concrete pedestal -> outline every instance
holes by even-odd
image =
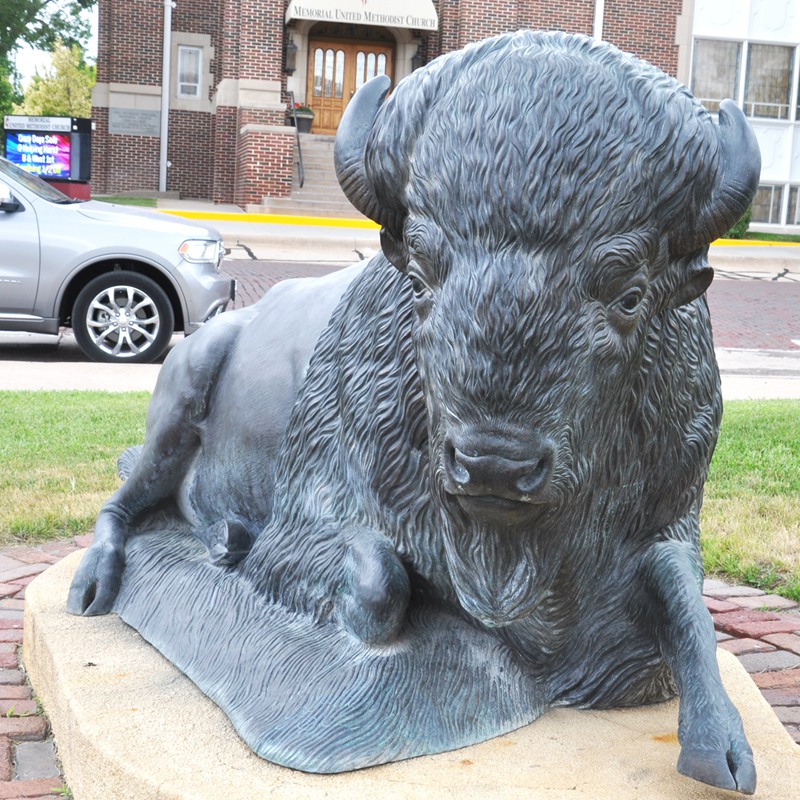
[[[373,798],[384,800],[648,800],[702,800],[738,796],[688,779],[674,771],[678,755],[676,702],[634,710],[603,712],[555,710],[526,728],[470,748],[335,776],[308,775],[269,764],[251,753],[239,739],[224,714],[165,659],[115,616],[84,618],[71,617],[64,610],[69,583],[82,554],[76,553],[39,576],[27,589],[24,660],[33,685],[51,721],[66,780],[77,800],[221,800],[326,800]],[[742,717],[755,754],[759,783],[756,797],[765,800],[800,800],[800,751],[732,654],[719,652],[724,682]]]

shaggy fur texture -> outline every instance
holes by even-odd
[[[698,514],[722,410],[705,290],[711,278],[706,247],[746,206],[758,180],[758,155],[742,116],[722,111],[720,127],[676,82],[646,64],[582,37],[521,32],[480,43],[434,62],[402,83],[384,105],[369,110],[356,96],[344,121],[339,173],[351,199],[383,224],[385,249],[352,281],[315,346],[303,379],[275,460],[247,442],[274,443],[275,431],[250,439],[238,430],[258,426],[253,404],[237,400],[236,381],[267,362],[246,331],[273,324],[261,311],[239,330],[222,328],[226,363],[217,365],[198,344],[204,372],[227,384],[197,398],[181,387],[187,409],[209,408],[205,419],[192,420],[200,442],[186,451],[187,474],[204,475],[203,492],[192,492],[192,514],[232,520],[223,536],[265,519],[252,551],[240,565],[223,571],[206,563],[196,540],[160,532],[130,538],[116,610],[221,704],[253,749],[276,762],[311,771],[338,771],[468,744],[532,720],[550,706],[608,707],[657,701],[681,693],[681,772],[715,785],[752,792],[756,775],[741,723],[718,679],[711,622],[702,604]],[[228,451],[248,467],[243,491],[215,492],[214,427],[238,419]],[[75,607],[82,612],[117,564],[98,544],[76,582]],[[114,505],[114,537],[137,533],[137,520],[124,518],[124,491]],[[267,471],[275,491],[245,507],[260,467]],[[159,465],[144,455],[131,469],[130,483]],[[235,462],[220,470],[219,487],[235,484]]]

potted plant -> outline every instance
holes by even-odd
[[[311,108],[299,103],[295,103],[294,113],[292,119],[293,124],[296,117],[298,131],[302,133],[306,133],[310,132],[314,117],[314,113]]]

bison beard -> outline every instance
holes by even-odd
[[[680,696],[680,772],[717,786],[749,793],[756,787],[752,754],[716,666],[713,627],[702,600],[698,518],[704,482],[719,426],[721,401],[705,292],[711,278],[706,246],[742,214],[757,187],[760,165],[756,142],[741,111],[723,102],[717,124],[671,77],[604,44],[576,36],[522,32],[488,40],[436,60],[401,83],[387,101],[385,77],[366,83],[350,104],[337,136],[336,161],[340,182],[355,206],[382,225],[383,253],[346,277],[284,290],[300,302],[284,310],[267,298],[256,308],[219,317],[172,352],[164,367],[148,418],[148,435],[123,487],[104,507],[68,599],[72,613],[117,612],[213,697],[256,753],[280,764],[315,772],[337,772],[467,745],[529,723],[550,706],[613,707]],[[286,341],[269,339],[299,308],[306,311]],[[168,526],[151,516],[167,506]],[[258,376],[281,375],[277,388]]]

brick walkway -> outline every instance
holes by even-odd
[[[65,787],[45,718],[41,715],[18,662],[17,649],[22,640],[25,587],[42,571],[68,554],[89,544],[91,535],[30,547],[22,546],[0,549],[0,716],[0,800],[35,800],[64,797],[57,793]],[[796,603],[755,589],[728,585],[718,580],[706,580],[705,599],[715,624],[719,645],[737,656],[792,737],[800,745],[800,609]]]
[[[735,275],[720,272],[707,293],[713,321],[715,345],[719,347],[754,349],[800,350],[800,281],[784,279],[777,281],[764,274],[761,278],[735,279]],[[223,270],[238,281],[237,297],[233,307],[239,308],[252,304],[265,294],[272,285],[285,278],[320,276],[342,268],[343,264],[267,261],[225,260]]]
[[[84,536],[71,540],[51,542],[34,547],[20,546],[0,550],[0,653],[0,758],[0,800],[31,800],[64,797],[58,792],[65,789],[46,720],[41,714],[18,660],[18,647],[22,643],[25,588],[37,575],[70,553],[90,543],[92,537]]]

